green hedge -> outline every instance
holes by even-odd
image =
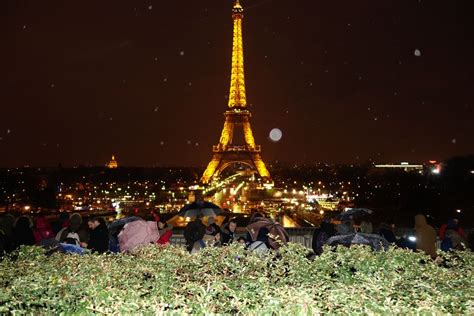
[[[435,313],[474,314],[474,302],[473,253],[445,254],[440,262],[432,262],[424,255],[399,249],[391,249],[386,252],[374,252],[362,245],[350,248],[340,247],[334,251],[327,249],[323,255],[313,261],[306,259],[307,250],[298,244],[290,244],[281,250],[279,255],[259,256],[245,251],[238,245],[222,248],[207,248],[199,253],[190,255],[181,247],[147,247],[132,255],[66,255],[57,253],[47,257],[40,247],[24,247],[17,253],[0,262],[0,313],[31,314],[139,313],[206,314],[275,314],[356,313],[384,314],[415,313]]]

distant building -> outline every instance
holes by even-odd
[[[407,162],[402,162],[399,164],[377,164],[376,163],[375,168],[388,169],[399,170],[403,170],[407,172],[414,171],[423,172],[424,166],[425,165],[419,164],[411,164]]]
[[[115,157],[113,154],[112,157],[110,161],[106,164],[106,167],[110,169],[117,168],[118,166],[118,164],[116,160],[115,161]]]

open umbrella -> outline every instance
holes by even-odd
[[[273,238],[268,237],[268,242],[270,246],[274,249],[278,249],[281,244],[286,244],[289,239],[289,235],[281,224],[272,220],[268,218],[261,217],[256,219],[246,227],[253,241],[257,240],[258,233],[261,228],[265,228],[268,229],[269,233]]]
[[[218,206],[210,202],[202,201],[198,201],[186,205],[179,211],[177,215],[179,216],[186,217],[195,217],[199,215],[204,216],[215,216],[220,214],[224,211]]]
[[[332,237],[327,240],[326,244],[335,246],[338,245],[343,245],[348,247],[355,244],[370,245],[372,249],[377,250],[388,249],[389,245],[388,241],[384,238],[378,235],[373,234],[355,233],[356,234],[337,235]]]
[[[369,209],[365,208],[346,208],[342,213],[338,215],[338,218],[342,221],[357,218],[364,217],[362,216],[373,214],[373,211]]]

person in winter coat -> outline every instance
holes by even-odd
[[[234,241],[236,226],[237,228],[237,223],[235,219],[231,219],[227,224],[225,224],[221,231],[221,241],[223,245],[227,245],[233,242]]]
[[[193,248],[195,242],[199,242],[202,241],[206,231],[206,227],[202,222],[202,216],[197,216],[195,220],[191,222],[188,223],[183,233],[184,237],[186,241],[186,247],[189,252],[191,252]]]
[[[326,242],[328,239],[336,234],[336,229],[335,231],[334,225],[326,221],[323,221],[320,226],[319,228],[315,229],[315,230],[313,234],[312,246],[313,250],[316,255],[321,255],[323,251],[323,246]]]
[[[35,218],[35,227],[33,231],[34,236],[36,245],[37,244],[38,246],[42,240],[51,239],[49,238],[54,238],[54,234],[51,226],[47,219],[43,216],[42,216]]]
[[[79,246],[81,242],[86,242],[85,238],[80,239],[79,232],[82,222],[82,217],[79,213],[75,213],[70,216],[69,223],[69,227],[65,227],[58,232],[55,239],[61,243],[66,243],[75,244]]]
[[[35,240],[31,226],[32,226],[30,218],[26,216],[22,216],[18,218],[13,231],[13,244],[15,249],[22,245],[35,245]]]
[[[90,249],[94,252],[103,253],[108,251],[109,241],[109,232],[104,218],[100,217],[95,217],[88,220],[88,224],[90,231],[90,237],[88,243],[81,244],[89,249]]]
[[[118,236],[119,244],[121,252],[128,252],[138,247],[156,243],[160,237],[157,223],[153,221],[136,220],[126,224],[121,231]]]
[[[8,253],[12,251],[14,246],[13,243],[13,234],[15,223],[15,218],[10,214],[4,214],[0,215],[0,257],[4,252]]]
[[[427,224],[426,219],[424,215],[415,215],[415,229],[416,245],[416,249],[424,252],[429,255],[432,259],[436,259],[436,232],[433,227]]]

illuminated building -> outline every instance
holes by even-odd
[[[401,169],[408,172],[409,171],[422,171],[424,168],[425,167],[421,164],[410,164],[407,162],[402,162],[399,164],[381,164],[375,165],[376,168],[393,169]]]
[[[234,4],[232,11],[233,27],[233,42],[231,76],[228,109],[224,114],[225,120],[219,143],[213,146],[213,156],[202,176],[201,181],[207,184],[213,177],[217,176],[227,167],[235,163],[242,163],[256,170],[262,178],[270,178],[270,175],[261,157],[261,147],[256,145],[250,123],[251,114],[247,107],[245,87],[243,50],[242,37],[242,29],[243,9],[238,0]],[[245,145],[236,145],[232,144],[235,127],[243,127]]]
[[[117,168],[118,166],[118,164],[116,160],[115,161],[115,157],[113,154],[112,157],[110,161],[106,164],[106,167],[110,169]]]

